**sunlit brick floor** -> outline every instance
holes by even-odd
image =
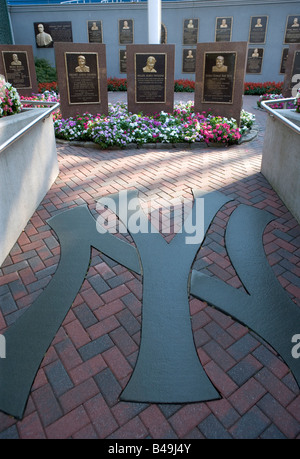
[[[107,438],[111,439],[274,438],[300,438],[300,391],[289,369],[270,347],[245,327],[200,300],[190,297],[190,308],[194,338],[201,362],[210,379],[222,396],[220,400],[204,403],[174,405],[120,402],[118,396],[129,380],[135,364],[140,342],[142,286],[141,278],[93,249],[91,265],[79,293],[49,349],[36,376],[23,419],[18,421],[0,411],[0,438]],[[30,306],[48,284],[56,270],[60,255],[60,244],[47,223],[47,218],[74,206],[87,204],[92,213],[96,214],[96,202],[99,197],[130,188],[138,189],[141,200],[155,202],[159,208],[178,203],[182,197],[192,200],[191,189],[219,190],[235,199],[219,211],[193,266],[238,288],[241,284],[228,258],[224,244],[224,231],[231,212],[240,203],[269,211],[277,217],[265,228],[264,247],[270,264],[279,281],[293,301],[300,306],[300,226],[260,172],[266,114],[256,109],[256,97],[246,95],[243,108],[255,114],[259,128],[258,136],[250,142],[228,148],[188,148],[136,149],[105,151],[68,145],[57,145],[60,169],[59,176],[30,220],[0,270],[0,333],[10,326],[26,308]],[[126,93],[112,93],[109,101],[124,100]],[[179,100],[191,99],[193,94],[178,95]]]

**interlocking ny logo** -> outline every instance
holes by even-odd
[[[53,279],[39,297],[5,334],[6,346],[6,359],[0,359],[0,409],[18,418],[22,417],[33,381],[40,364],[55,335],[79,291],[88,269],[92,247],[131,270],[143,276],[143,292],[141,342],[137,361],[131,377],[120,398],[128,401],[162,403],[185,403],[218,399],[220,395],[207,376],[199,360],[193,339],[189,307],[189,295],[199,298],[253,330],[278,352],[293,372],[296,380],[300,385],[300,360],[293,358],[291,338],[299,333],[300,315],[299,307],[289,298],[277,280],[267,261],[263,247],[262,238],[265,227],[274,218],[269,213],[244,205],[238,206],[230,217],[225,236],[227,252],[244,288],[238,290],[216,278],[210,277],[191,269],[192,264],[216,213],[230,199],[219,192],[203,194],[194,190],[194,204],[191,211],[191,218],[195,217],[195,200],[204,198],[204,228],[202,240],[194,244],[187,244],[185,231],[176,234],[169,244],[157,231],[151,231],[151,223],[142,211],[139,216],[143,221],[143,225],[149,225],[149,231],[131,234],[136,247],[107,232],[99,233],[96,227],[96,222],[86,206],[73,208],[50,219],[49,223],[58,236],[61,246],[61,259]],[[114,202],[113,211],[120,212],[119,196],[115,194],[109,202]],[[139,195],[133,191],[128,196],[133,199]],[[128,209],[128,218],[132,215],[133,210]]]

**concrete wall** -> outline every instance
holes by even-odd
[[[183,19],[199,18],[199,29],[198,42],[210,42],[215,40],[215,29],[216,17],[233,17],[233,24],[231,41],[248,41],[251,16],[268,15],[268,25],[266,39],[266,43],[258,46],[264,49],[264,56],[261,74],[246,74],[245,80],[253,82],[276,81],[283,81],[283,76],[280,72],[282,50],[289,46],[284,44],[284,38],[287,16],[292,15],[300,15],[300,0],[215,0],[209,1],[200,0],[196,1],[162,2],[162,23],[167,27],[167,43],[172,43],[176,45],[175,65],[175,79],[181,78],[194,79],[194,74],[182,73],[182,51],[189,46],[183,46]],[[13,6],[9,7],[13,30],[15,44],[32,44],[35,57],[45,58],[55,65],[54,49],[38,49],[35,43],[34,22],[72,21],[73,43],[88,43],[87,20],[101,20],[103,27],[103,41],[106,45],[107,63],[107,77],[127,77],[119,71],[119,50],[126,47],[119,44],[118,25],[118,19],[134,19],[134,43],[147,43],[148,33],[147,2],[129,3],[105,3]]]
[[[0,267],[7,256],[24,228],[55,180],[59,172],[52,116],[48,116],[36,124],[31,130],[0,153]],[[46,111],[45,109],[34,109],[0,119],[0,144],[2,144],[41,114],[41,110]]]
[[[287,207],[300,224],[300,202],[299,198],[300,194],[300,151],[299,147],[300,143],[300,133],[295,132],[289,127],[282,123],[278,118],[274,117],[268,116],[264,140],[262,160],[261,171]],[[291,110],[280,110],[281,115],[288,117],[294,123],[300,125],[300,114],[295,114],[291,119]]]

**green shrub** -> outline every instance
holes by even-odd
[[[40,83],[51,83],[55,81],[56,83],[57,79],[57,76],[56,69],[53,67],[51,65],[46,59],[42,58],[38,59],[37,57],[35,60],[35,65],[37,78],[37,82]]]

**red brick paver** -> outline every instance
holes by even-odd
[[[118,397],[128,381],[136,362],[140,342],[142,299],[142,279],[93,249],[90,268],[71,309],[48,350],[35,379],[23,419],[18,421],[0,411],[0,438],[92,438],[109,439],[276,438],[300,438],[300,391],[289,369],[270,347],[244,326],[195,298],[189,298],[194,338],[200,359],[209,377],[222,396],[220,400],[203,403],[173,405],[121,402]],[[0,270],[0,334],[17,319],[22,309],[28,307],[50,282],[59,262],[60,246],[46,220],[57,213],[78,205],[87,204],[92,213],[96,216],[96,200],[101,196],[131,188],[139,190],[141,200],[154,202],[159,206],[177,204],[182,197],[192,199],[191,188],[218,190],[235,198],[218,212],[194,264],[194,268],[218,277],[236,288],[241,287],[240,281],[229,260],[224,243],[224,234],[227,221],[237,204],[242,203],[272,212],[277,218],[265,229],[264,246],[270,265],[291,299],[300,306],[300,226],[260,172],[261,157],[266,117],[264,112],[256,110],[256,97],[244,97],[244,107],[256,115],[259,133],[251,142],[228,148],[173,148],[100,151],[96,149],[65,145],[57,145],[60,168],[59,176],[30,220]],[[94,342],[102,352],[93,353]]]

